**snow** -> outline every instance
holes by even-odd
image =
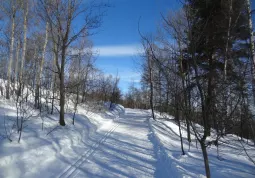
[[[149,141],[147,136],[148,132],[146,118],[147,120],[147,113],[143,113],[134,111],[135,110],[126,109],[125,114],[120,116],[114,123],[111,134],[109,134],[107,139],[103,141],[94,154],[88,161],[83,163],[73,174],[74,177],[142,177],[153,177],[155,169],[154,165],[156,161],[153,155],[153,144]]]
[[[26,122],[22,137],[21,142],[17,143],[17,132],[14,128],[11,138],[12,142],[5,138],[5,133],[4,121],[9,134],[15,120],[16,110],[13,102],[0,98],[0,177],[8,178],[25,177],[36,177],[40,178],[49,177],[107,177],[136,177],[140,178],[147,177],[169,178],[174,177],[205,177],[202,153],[198,145],[197,150],[194,135],[192,137],[193,141],[191,145],[190,151],[188,151],[188,142],[184,138],[184,147],[186,155],[182,156],[180,149],[179,132],[178,127],[171,117],[166,115],[164,119],[158,119],[154,121],[150,118],[150,110],[129,109],[119,105],[114,105],[110,111],[108,102],[105,106],[100,112],[90,111],[84,106],[79,106],[75,119],[75,125],[72,125],[72,112],[67,112],[65,116],[67,125],[63,127],[58,126],[58,114],[44,116],[44,130],[41,129],[42,120],[39,116],[37,111],[34,112],[32,117]],[[216,147],[212,146],[208,149],[209,158],[212,177],[255,177],[255,167],[248,159],[244,153],[240,148],[240,144],[235,135],[228,135],[221,141],[220,150],[221,162],[217,157]],[[253,159],[255,154],[254,146],[250,146],[244,143],[249,153],[253,153]],[[183,124],[182,133],[185,138],[186,132]],[[158,113],[156,117],[161,117]]]
[[[158,118],[157,121],[150,120],[150,129],[152,133],[152,138],[154,143],[158,144],[158,157],[165,160],[165,164],[168,164],[169,172],[173,173],[171,177],[205,177],[204,164],[202,154],[199,143],[197,143],[197,148],[196,145],[195,138],[194,134],[190,135],[192,140],[190,150],[186,135],[187,133],[184,124],[182,124],[182,135],[184,138],[184,149],[186,154],[182,155],[181,149],[181,145],[179,135],[179,130],[178,126],[175,122],[171,116],[168,120]],[[239,141],[237,136],[233,135],[228,135],[218,141],[220,142],[219,150],[221,159],[218,159],[217,154],[217,150],[216,146],[210,146],[207,148],[208,152],[209,162],[211,174],[211,177],[222,177],[220,178],[227,177],[245,177],[243,178],[255,177],[255,167],[252,162],[249,161]],[[255,160],[255,146],[252,146],[251,140],[249,144],[243,143],[251,157]],[[199,125],[195,126],[198,127]]]
[[[41,120],[36,113],[25,124],[26,126],[22,135],[21,144],[17,143],[17,139],[18,134],[14,132],[12,135],[12,142],[6,139],[3,139],[5,134],[4,121],[4,117],[8,131],[10,129],[16,116],[15,104],[4,99],[0,99],[0,133],[2,134],[0,138],[0,177],[55,177],[61,174],[67,167],[71,165],[83,154],[91,147],[93,147],[102,136],[104,132],[112,127],[116,113],[120,112],[121,108],[117,106],[118,111],[103,113],[88,112],[79,107],[79,111],[76,115],[75,120],[75,125],[72,125],[72,113],[68,113],[65,115],[67,126],[63,127],[58,126],[58,115],[49,115],[44,118],[44,130],[41,130]],[[8,127],[8,123],[10,123],[10,127]]]

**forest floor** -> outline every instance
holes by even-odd
[[[156,122],[150,118],[150,114],[149,110],[125,109],[118,104],[113,111],[90,112],[80,106],[75,118],[75,125],[72,125],[72,112],[66,114],[66,121],[67,125],[63,127],[58,126],[58,115],[48,115],[44,117],[44,127],[42,131],[42,120],[37,113],[26,122],[22,137],[21,142],[17,143],[18,133],[12,131],[16,111],[13,103],[0,99],[0,177],[40,177],[89,177],[104,178],[113,177],[135,177],[139,178],[146,177],[170,178],[183,177],[205,177],[204,167],[202,154],[198,143],[198,149],[193,135],[190,150],[186,138],[186,131],[184,125],[182,125],[182,131],[184,138],[184,143],[185,155],[181,155],[178,127],[172,118],[168,116],[163,117],[158,114]],[[248,159],[240,144],[237,137],[233,135],[229,135],[223,138],[219,148],[220,158],[219,160],[215,146],[208,147],[209,160],[212,177],[243,177],[247,178],[251,177],[255,177],[255,167]],[[255,158],[255,148],[250,141],[242,143],[253,159]],[[5,138],[6,133],[11,134],[12,142]]]

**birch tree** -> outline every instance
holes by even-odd
[[[251,66],[252,70],[252,84],[253,100],[255,106],[255,53],[254,36],[252,20],[252,12],[251,7],[250,0],[246,0],[246,4],[247,12],[249,23],[249,31],[250,37],[249,41],[250,47],[250,55],[252,67]]]
[[[41,80],[43,69],[44,64],[45,60],[46,49],[48,41],[48,22],[46,22],[45,35],[44,43],[43,48],[42,56],[39,67],[38,66],[38,70],[36,80],[36,84],[35,99],[35,107],[39,108],[40,107],[39,104],[39,97],[41,82]]]
[[[23,80],[23,73],[25,60],[27,45],[27,28],[28,14],[28,10],[29,4],[28,0],[24,0],[23,2],[22,0],[23,12],[24,16],[23,27],[23,46],[22,51],[21,62],[20,75],[20,79],[19,79],[21,83]],[[20,87],[19,92],[21,92],[21,85]]]
[[[59,88],[60,92],[60,113],[59,122],[61,126],[65,126],[64,114],[65,112],[65,74],[66,60],[69,47],[80,37],[88,36],[90,34],[89,31],[99,27],[101,23],[102,13],[101,9],[105,7],[105,5],[99,4],[95,4],[95,2],[89,2],[81,0],[40,0],[40,9],[42,13],[43,20],[49,23],[49,32],[51,36],[53,44],[57,47],[54,51],[57,58],[55,63],[60,84]],[[78,22],[82,25],[77,26],[74,25],[74,22]]]
[[[12,0],[8,2],[8,4],[10,7],[10,8],[3,6],[5,5],[5,1],[2,1],[0,5],[1,10],[7,15],[10,20],[11,24],[10,40],[9,53],[9,60],[7,72],[7,77],[6,94],[6,99],[10,99],[10,87],[11,83],[12,71],[13,65],[12,67],[14,52],[16,51],[14,51],[15,33],[15,24],[16,16],[19,5],[19,1],[15,0]]]
[[[252,18],[252,14],[254,11],[255,10],[251,10],[251,5],[250,0],[246,0],[246,6],[248,18],[249,28],[249,33],[250,39],[249,37],[250,51],[250,55],[252,74],[252,84],[253,102],[254,107],[255,105],[255,40],[254,42],[255,38],[253,28]],[[251,128],[251,130],[253,131],[253,135],[254,145],[255,143],[255,135],[253,127],[253,125],[254,124],[250,124]],[[254,121],[252,120],[251,120],[251,123]]]

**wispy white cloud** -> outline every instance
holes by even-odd
[[[141,53],[141,49],[140,45],[136,44],[132,44],[130,45],[121,45],[99,46],[95,46],[94,49],[96,53],[98,53],[99,56],[106,57],[116,57],[127,56],[131,56],[136,55]]]

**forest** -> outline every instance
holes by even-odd
[[[252,139],[255,143],[255,122],[254,117],[255,95],[255,72],[254,30],[252,25],[254,9],[252,12],[249,0],[206,1],[192,0],[188,0],[183,3],[183,8],[174,12],[170,11],[167,16],[162,16],[162,22],[158,34],[146,36],[140,32],[143,48],[144,46],[144,60],[141,64],[142,72],[142,88],[140,89],[131,85],[124,101],[124,106],[134,108],[138,108],[151,109],[153,118],[155,119],[154,110],[163,113],[167,113],[175,117],[180,127],[180,122],[185,122],[187,131],[187,139],[191,143],[190,134],[191,129],[195,132],[195,136],[199,143],[203,152],[207,177],[210,177],[210,172],[206,147],[212,144],[218,146],[218,140],[228,134],[235,134],[239,136],[241,140],[246,139]],[[216,130],[217,135],[214,140],[206,141],[207,137],[211,135],[211,129]],[[198,123],[204,127],[203,133],[195,128],[195,123]],[[183,147],[181,152],[185,154]]]
[[[55,114],[57,127],[68,127],[67,120],[74,126],[79,115],[79,107],[83,107],[92,112],[113,111],[118,104],[128,108],[149,110],[151,119],[156,122],[166,115],[172,116],[179,129],[178,132],[181,155],[186,155],[193,143],[200,146],[203,159],[205,174],[207,178],[212,177],[209,163],[208,148],[215,146],[219,158],[218,148],[227,135],[236,135],[243,151],[251,163],[255,166],[255,159],[246,148],[247,143],[253,150],[255,146],[255,50],[254,13],[250,0],[183,0],[179,9],[169,10],[167,14],[161,14],[161,19],[158,24],[156,33],[146,33],[141,30],[140,21],[137,21],[137,33],[139,34],[142,48],[141,60],[137,61],[137,67],[142,76],[139,86],[131,83],[127,92],[122,92],[119,86],[120,76],[108,74],[96,67],[95,61],[100,54],[95,51],[90,37],[97,34],[112,5],[109,1],[89,0],[1,0],[0,5],[0,93],[2,101],[12,103],[15,117],[11,118],[3,114],[1,118],[0,140],[5,139],[12,143],[16,137],[19,143],[22,139],[22,135],[35,116],[40,119],[40,129],[44,130],[47,125],[45,118]],[[189,145],[188,151],[183,145],[186,140]],[[47,132],[47,135],[55,131],[55,127]],[[183,126],[186,132],[182,132]]]

